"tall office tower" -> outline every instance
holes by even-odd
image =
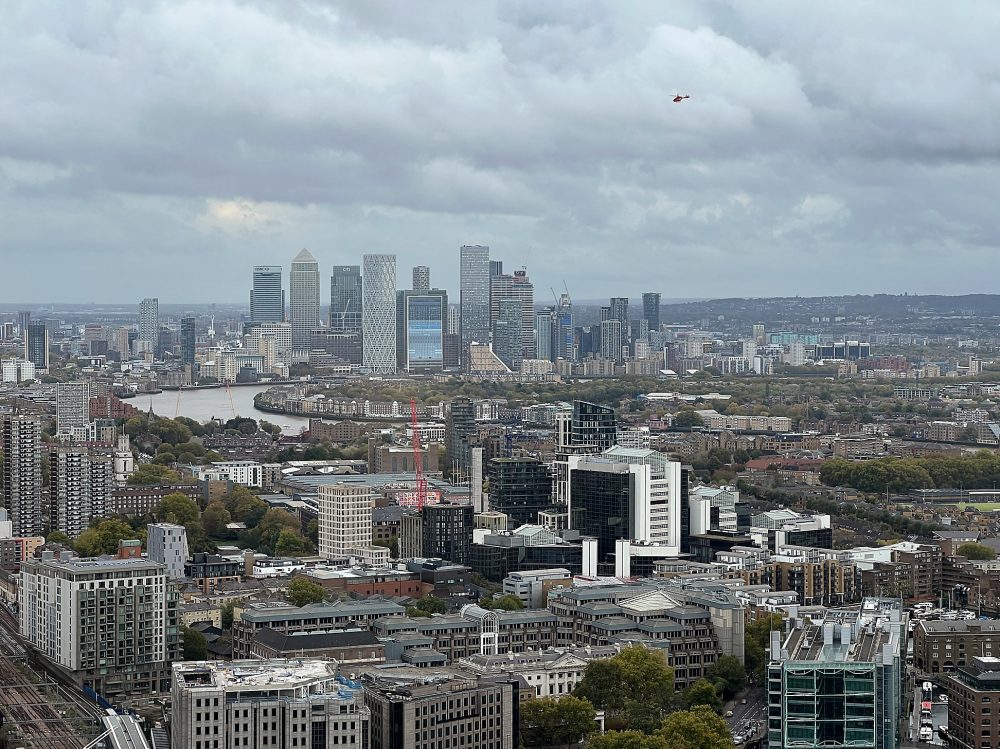
[[[45,525],[42,509],[41,426],[38,420],[27,416],[5,415],[3,419],[0,446],[3,452],[3,506],[8,509],[14,537],[44,535]]]
[[[44,323],[28,323],[24,343],[24,358],[32,363],[36,369],[47,370],[49,361],[49,337],[48,330]]]
[[[282,283],[282,266],[253,266],[253,273],[252,288],[250,292],[250,323],[273,322],[282,322],[284,318],[285,298]]]
[[[165,327],[161,327],[158,332],[155,348],[155,354],[156,358],[162,360],[166,358],[167,354],[173,352],[174,342],[174,332],[169,328]]]
[[[185,317],[181,319],[180,328],[181,360],[182,364],[189,365],[193,365],[195,361],[196,341],[196,322],[194,317]]]
[[[293,348],[297,350],[307,350],[310,346],[312,331],[320,325],[320,276],[318,263],[308,250],[303,249],[292,261],[289,277],[289,318],[291,323]]]
[[[755,323],[752,327],[752,332],[754,340],[761,346],[767,345],[765,327],[764,323]]]
[[[513,458],[495,458],[489,461],[488,468],[489,490],[489,502],[491,510],[505,513],[510,519],[509,524],[512,528],[524,524],[538,524],[538,513],[550,507],[552,503],[553,476],[548,464],[536,458],[526,457]]]
[[[177,617],[177,591],[168,583],[164,565],[142,558],[78,558],[68,552],[58,555],[44,550],[40,558],[21,563],[20,612],[21,634],[43,657],[57,664],[78,683],[88,682],[97,694],[109,699],[125,695],[161,693],[169,690],[170,663],[180,659],[180,630]]]
[[[446,291],[437,289],[428,291],[404,290],[398,291],[396,297],[396,351],[398,368],[407,372],[438,370],[444,366],[444,334],[448,305]]]
[[[503,275],[503,260],[491,260],[489,263],[489,275],[491,279],[497,276]]]
[[[553,350],[552,346],[554,309],[552,308],[546,308],[543,312],[537,313],[534,318],[533,331],[535,347],[535,358],[543,360],[553,360]]]
[[[906,635],[905,615],[900,598],[864,598],[860,607],[823,609],[797,615],[793,624],[771,631],[768,648],[771,655],[766,666],[768,690],[767,746],[771,749],[802,747],[895,749],[901,745],[902,709],[912,694],[905,681]],[[950,699],[960,704],[948,707],[949,734],[955,712],[960,726],[970,718],[961,713],[967,695],[948,687]],[[987,729],[983,733],[951,746],[964,747],[996,747],[995,732]],[[953,679],[969,684],[969,673],[960,665]],[[989,715],[990,706],[970,706],[970,712]],[[955,658],[977,658],[974,650],[966,655],[959,652]],[[989,722],[996,727],[995,716]]]
[[[610,308],[611,318],[619,321],[621,329],[622,340],[626,342],[629,340],[629,318],[628,313],[629,299],[626,297],[612,297],[610,300]]]
[[[18,330],[22,338],[23,339],[27,331],[31,316],[31,311],[18,311]]]
[[[572,303],[568,292],[560,295],[558,306],[555,312],[553,353],[554,359],[561,359],[572,361],[576,359],[575,344],[575,335],[573,321]]]
[[[446,333],[451,334],[461,334],[461,328],[460,305],[456,304],[450,304],[448,309],[447,318],[447,326]]]
[[[84,428],[90,421],[90,411],[91,383],[87,380],[70,382],[58,383],[56,387],[56,406],[57,430],[61,433],[68,433],[74,428]]]
[[[499,306],[499,315],[493,327],[494,335],[493,352],[512,370],[516,372],[520,370],[523,348],[521,332],[523,323],[521,302],[513,298],[500,300]]]
[[[158,309],[158,298],[146,298],[140,302],[139,313],[138,340],[147,341],[151,349],[155,348],[158,340],[159,331],[160,327]]]
[[[88,528],[91,519],[106,517],[113,492],[116,488],[113,457],[111,453],[83,447],[55,447],[50,451],[49,458],[50,474],[49,531],[60,531],[75,539]]]
[[[475,405],[472,400],[466,397],[456,397],[451,401],[446,422],[446,442],[450,459],[453,483],[460,484],[465,483],[465,478],[469,475],[471,440],[477,436],[477,428],[475,419],[476,413]]]
[[[488,343],[490,330],[490,271],[489,248],[485,246],[461,246],[460,251],[460,304],[462,352],[462,362],[466,363],[469,344],[475,342]]]
[[[387,374],[396,372],[396,256],[384,254],[367,254],[363,256],[362,341],[363,350],[362,363],[372,374]]]
[[[361,266],[334,266],[331,278],[330,330],[334,332],[341,333],[355,333],[360,334],[362,329],[362,300],[363,296]]]
[[[321,486],[319,490],[319,516],[318,520],[319,554],[327,559],[342,559],[359,555],[372,544],[372,511],[375,497],[370,487],[363,484],[340,483]]]
[[[184,567],[188,557],[188,546],[186,532],[186,528],[182,525],[167,523],[157,523],[147,525],[147,557],[151,560],[164,565],[166,569],[168,579],[175,580],[183,579],[185,575]]]
[[[656,451],[614,447],[600,454],[568,457],[569,507],[570,527],[583,535],[598,538],[598,563],[608,563],[615,552],[615,541],[623,539],[664,545],[664,555],[678,555],[681,547],[681,464]]]
[[[643,317],[648,323],[649,331],[659,331],[660,327],[660,303],[661,295],[657,292],[648,292],[642,294],[643,312]]]
[[[414,266],[412,270],[412,287],[414,291],[426,291],[430,290],[430,268],[427,266]]]
[[[223,747],[265,747],[272,749],[368,749],[370,711],[365,707],[362,687],[338,674],[337,661],[314,659],[290,660],[248,660],[174,663],[171,703],[173,746],[188,749]],[[405,730],[400,716],[399,729]]]

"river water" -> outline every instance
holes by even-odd
[[[295,434],[308,425],[308,418],[264,412],[256,409],[253,401],[255,394],[267,390],[269,386],[235,386],[230,389],[233,399],[231,404],[225,388],[180,391],[180,397],[178,402],[178,391],[166,391],[152,395],[140,395],[126,401],[145,413],[151,406],[154,413],[162,417],[184,416],[202,423],[213,418],[229,419],[238,416],[265,420],[282,427],[284,433]]]

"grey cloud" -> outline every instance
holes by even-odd
[[[12,294],[28,301],[93,297],[117,301],[153,294],[180,301],[242,300],[252,262],[287,263],[298,247],[309,246],[326,267],[372,250],[397,252],[401,266],[429,262],[438,282],[457,290],[457,245],[486,242],[511,266],[526,266],[541,288],[566,280],[581,298],[658,289],[669,297],[796,293],[896,291],[988,291],[1000,228],[996,213],[1000,61],[993,53],[1000,12],[991,2],[962,4],[960,11],[928,2],[807,6],[790,0],[749,3],[487,2],[400,3],[240,2],[62,3],[25,0],[12,6],[0,31],[0,247]],[[944,252],[963,263],[951,274],[939,272]],[[693,95],[680,105],[670,100],[674,92]],[[167,256],[170,268],[150,267]]]

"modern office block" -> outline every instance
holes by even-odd
[[[438,370],[444,366],[444,330],[448,308],[447,291],[435,289],[426,291],[406,290],[398,291],[396,295],[396,355],[398,368],[407,372]]]
[[[372,545],[372,510],[374,503],[374,494],[370,488],[362,485],[339,484],[321,486],[319,492],[319,516],[318,521],[319,543],[319,555],[329,559],[342,559],[357,555],[364,549]]]
[[[36,370],[47,370],[49,362],[49,336],[47,326],[43,323],[28,323],[24,343],[24,358],[33,364]]]
[[[643,311],[643,319],[647,321],[649,331],[659,331],[660,327],[660,303],[661,295],[657,292],[649,292],[642,295]]]
[[[334,266],[331,278],[330,326],[331,332],[360,334],[362,330],[362,298],[363,294],[362,283],[361,266]]]
[[[289,319],[291,323],[293,349],[304,350],[309,348],[312,331],[320,325],[320,276],[318,263],[308,250],[302,249],[292,261],[289,276]]]
[[[285,297],[283,287],[281,266],[253,266],[252,288],[250,294],[250,323],[279,322],[284,321]]]
[[[476,413],[474,403],[467,397],[461,396],[453,399],[449,406],[446,425],[446,438],[451,465],[452,479],[458,483],[464,483],[462,478],[468,476],[470,467],[470,457],[471,441],[477,436],[477,428],[475,420]]]
[[[490,510],[503,513],[509,517],[512,528],[524,524],[538,524],[538,513],[550,507],[552,503],[552,474],[549,465],[537,458],[523,457],[495,458],[488,462],[488,475],[490,488],[489,497]]]
[[[196,341],[196,321],[194,317],[183,317],[181,320],[180,335],[181,355],[181,363],[185,365],[192,365],[195,363]]]
[[[396,256],[384,254],[365,254],[363,258],[362,340],[363,350],[363,365],[374,374],[388,374],[396,371]]]
[[[425,506],[421,512],[422,556],[448,560],[457,564],[468,564],[470,560],[470,547],[472,536],[474,511],[472,505],[435,504]]]
[[[414,291],[426,291],[430,290],[430,268],[427,266],[415,266],[412,270],[412,287]]]
[[[522,331],[523,326],[521,302],[515,298],[502,299],[498,304],[498,317],[493,326],[493,351],[511,370],[516,372],[520,369],[523,353]]]

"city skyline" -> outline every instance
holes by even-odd
[[[780,3],[765,8],[602,3],[538,9],[515,5],[440,6],[415,19],[390,7],[262,5],[221,0],[207,10],[179,3],[104,10],[40,2],[5,23],[1,61],[11,85],[0,100],[5,127],[0,138],[0,217],[6,229],[0,247],[13,303],[128,301],[127,284],[143,282],[139,295],[190,303],[245,301],[246,280],[231,269],[286,262],[300,247],[309,247],[323,266],[358,264],[363,253],[396,253],[400,269],[429,264],[439,288],[459,288],[452,247],[486,244],[511,265],[526,261],[540,288],[567,283],[575,298],[598,298],[606,285],[634,298],[651,286],[670,296],[724,297],[887,292],[934,293],[988,292],[1000,226],[988,198],[1000,185],[991,161],[998,103],[990,44],[998,23],[983,5],[929,24],[929,3],[863,13],[849,3],[823,9]],[[945,253],[962,271],[943,275],[937,269]]]

